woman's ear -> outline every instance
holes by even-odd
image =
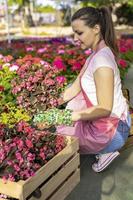
[[[100,33],[100,25],[96,24],[93,28],[93,30],[96,35]]]

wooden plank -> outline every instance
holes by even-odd
[[[0,193],[7,194],[5,195],[10,196],[14,198],[20,199],[22,198],[23,184],[24,182],[23,181],[15,182],[7,181],[5,184],[1,178],[0,180]]]
[[[57,172],[58,173],[54,175],[47,183],[42,186],[42,188],[40,188],[42,194],[41,198],[38,199],[40,200],[44,200],[48,198],[58,187],[58,186],[62,187],[60,185],[67,179],[70,174],[76,170],[77,170],[80,162],[79,154],[77,154],[71,159],[73,160],[71,160]],[[37,200],[37,198],[33,197],[31,197],[30,200]]]
[[[133,135],[129,136],[125,144],[120,151],[122,151],[130,147],[133,147]]]
[[[68,142],[67,146],[52,159],[43,167],[37,171],[36,175],[32,177],[26,181],[23,187],[23,196],[25,199],[41,184],[51,175],[64,163],[75,153],[77,152],[79,148],[78,139],[74,137],[67,137],[68,141]]]
[[[133,135],[133,114],[131,114],[131,124],[130,135]]]
[[[80,171],[78,168],[73,175],[64,183],[66,184],[63,184],[61,188],[48,200],[64,200],[68,195],[75,187],[80,181]]]

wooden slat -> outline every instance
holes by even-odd
[[[17,183],[18,182],[13,182],[7,181],[7,183],[4,183],[2,179],[0,179],[0,193],[6,194],[8,196],[15,197],[13,198],[21,199],[22,197],[23,185],[23,181],[21,181]]]
[[[52,159],[43,167],[39,170],[37,171],[36,175],[32,177],[26,181],[25,180],[24,189],[23,196],[25,199],[41,184],[52,174],[65,162],[75,153],[77,152],[79,148],[78,139],[74,137],[67,137],[68,141],[68,143],[66,147]]]
[[[122,151],[130,147],[133,147],[133,135],[132,135],[128,137],[127,141],[120,151]]]
[[[64,183],[66,184],[63,184],[61,188],[48,200],[64,200],[68,195],[75,187],[80,181],[80,171],[78,168],[76,172],[75,170],[75,173]]]
[[[131,114],[131,124],[130,135],[133,135],[133,114]]]
[[[40,200],[44,200],[48,198],[58,187],[58,186],[62,187],[60,185],[64,182],[71,173],[78,169],[79,163],[80,163],[79,158],[79,154],[76,154],[64,167],[59,170],[57,174],[56,174],[45,184],[44,185],[41,189],[40,188],[42,194],[41,198],[38,199]],[[33,197],[31,197],[30,200],[37,200],[37,198]]]

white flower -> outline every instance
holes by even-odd
[[[13,65],[10,67],[10,71],[16,71],[19,67],[17,65]]]
[[[6,63],[1,66],[3,67],[10,67],[10,63]]]

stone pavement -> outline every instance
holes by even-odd
[[[92,156],[84,155],[81,156],[81,181],[71,193],[65,200],[133,200],[133,148],[129,148],[129,149],[123,151],[120,156],[113,161],[113,162],[106,171],[100,173],[96,173],[92,171],[91,166],[94,161],[93,157]]]

